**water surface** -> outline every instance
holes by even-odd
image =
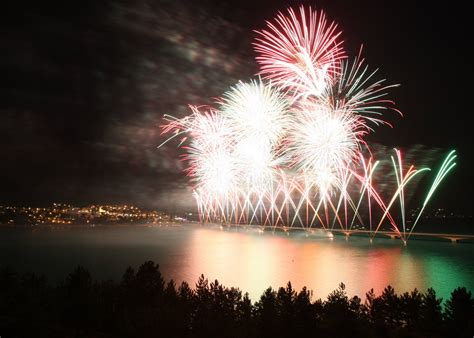
[[[321,234],[309,235],[301,232],[281,233],[261,232],[256,229],[223,229],[193,225],[185,225],[174,227],[145,227],[89,228],[54,230],[34,230],[0,229],[0,265],[12,266],[18,271],[42,272],[52,282],[60,281],[78,265],[83,265],[98,279],[120,279],[127,266],[136,267],[148,259],[160,264],[161,270],[166,279],[172,278],[179,282],[185,280],[193,286],[201,272],[210,279],[217,279],[227,286],[235,286],[248,293],[255,301],[268,286],[279,287],[290,281],[298,289],[305,285],[313,291],[313,297],[324,298],[341,282],[345,283],[349,294],[364,298],[365,292],[372,288],[378,293],[390,283],[398,293],[417,288],[424,291],[431,286],[445,299],[455,287],[462,286],[474,291],[474,244],[431,241],[410,241],[406,247],[398,240],[376,238],[372,244],[366,237],[352,237],[347,240],[343,237],[336,236],[332,240]]]

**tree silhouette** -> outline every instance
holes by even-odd
[[[445,308],[445,312],[446,324],[448,329],[448,333],[455,337],[470,337],[472,332],[474,332],[474,300],[470,291],[469,291],[464,287],[455,289],[451,294],[451,297],[446,301]]]
[[[281,332],[280,328],[280,323],[276,319],[278,315],[277,308],[276,292],[270,287],[265,290],[259,300],[255,305],[255,311],[257,331],[257,336],[262,337],[279,337]]]
[[[207,338],[218,337],[242,338],[265,337],[279,338],[288,337],[473,337],[474,303],[471,292],[464,288],[455,289],[445,304],[445,311],[432,288],[421,294],[417,289],[397,295],[391,286],[387,286],[380,295],[376,295],[373,289],[367,292],[365,302],[356,296],[350,298],[347,294],[345,285],[341,283],[324,301],[320,299],[312,300],[310,291],[304,287],[297,293],[290,282],[276,290],[267,288],[258,301],[253,304],[248,295],[233,287],[225,287],[216,280],[211,283],[201,274],[193,290],[185,281],[177,287],[173,280],[165,282],[157,264],[148,260],[135,271],[132,267],[127,268],[119,284],[112,280],[94,281],[88,270],[79,266],[57,286],[48,285],[44,277],[28,274],[19,275],[10,269],[0,267],[0,332],[2,336],[27,337],[159,337]]]
[[[400,297],[400,317],[401,323],[409,329],[415,328],[420,319],[420,314],[422,302],[422,294],[419,293],[417,289],[414,289],[411,293],[405,292]]]
[[[426,293],[422,295],[422,301],[420,309],[420,326],[421,331],[425,332],[432,335],[433,337],[437,337],[441,336],[443,329],[443,318],[442,314],[441,305],[442,299],[437,299],[435,289],[429,288]]]

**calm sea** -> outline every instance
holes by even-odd
[[[404,247],[400,240],[377,238],[371,244],[367,237],[352,237],[347,240],[343,237],[336,236],[331,240],[323,232],[310,235],[302,232],[280,233],[262,232],[257,229],[221,229],[217,227],[203,227],[191,225],[160,227],[143,227],[89,228],[54,230],[36,230],[0,229],[0,266],[12,266],[15,270],[23,272],[35,272],[43,274],[52,282],[59,282],[78,265],[83,265],[98,279],[120,279],[127,266],[137,267],[147,259],[159,263],[164,277],[179,282],[184,280],[194,285],[201,273],[211,280],[217,279],[226,286],[235,286],[249,293],[252,299],[256,301],[265,288],[283,286],[289,281],[298,289],[305,285],[313,291],[313,298],[324,298],[342,282],[346,284],[348,294],[363,297],[371,287],[378,293],[390,283],[398,293],[416,288],[423,291],[432,286],[442,298],[447,298],[454,287],[463,286],[474,291],[474,244],[413,240]]]

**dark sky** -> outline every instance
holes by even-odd
[[[262,28],[266,19],[271,19],[276,12],[301,3],[294,1],[133,1],[85,1],[58,7],[38,2],[35,6],[19,1],[2,22],[6,29],[2,29],[0,124],[2,146],[0,203],[14,205],[43,205],[55,202],[67,202],[75,204],[102,203],[131,203],[145,207],[183,208],[192,204],[174,143],[159,150],[159,127],[163,113],[181,116],[187,113],[186,105],[209,103],[238,80],[249,80],[257,70],[251,45],[254,34],[251,30]],[[369,66],[380,69],[379,76],[402,85],[390,93],[405,117],[388,112],[386,116],[395,128],[381,127],[367,140],[390,147],[398,146],[407,151],[420,146],[438,151],[441,156],[450,149],[457,149],[459,154],[458,166],[438,195],[435,204],[471,214],[473,169],[471,118],[472,60],[469,10],[454,2],[445,2],[443,6],[427,5],[400,2],[323,0],[303,3],[325,10],[329,17],[337,22],[342,30],[348,55],[354,55],[362,43]]]

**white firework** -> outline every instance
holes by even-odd
[[[235,137],[241,139],[254,138],[258,138],[267,142],[272,146],[276,145],[280,140],[285,131],[289,119],[288,112],[289,104],[287,98],[272,85],[263,83],[259,78],[248,83],[240,82],[224,94],[220,106],[220,110],[224,116],[228,119],[235,131]]]
[[[285,153],[291,158],[292,166],[310,176],[319,185],[330,185],[342,175],[342,171],[357,157],[361,144],[364,130],[360,128],[359,121],[353,114],[344,110],[333,110],[328,106],[320,102],[307,102],[299,107],[298,111],[295,115],[295,119],[289,132]]]
[[[264,83],[259,79],[246,83],[240,82],[225,93],[220,103],[220,107],[222,114],[229,122],[233,130],[232,136],[234,148],[234,159],[238,164],[242,184],[253,189],[264,190],[271,185],[277,165],[281,163],[281,159],[276,158],[275,151],[279,146],[281,140],[285,133],[290,120],[288,101],[285,96],[269,84]]]

